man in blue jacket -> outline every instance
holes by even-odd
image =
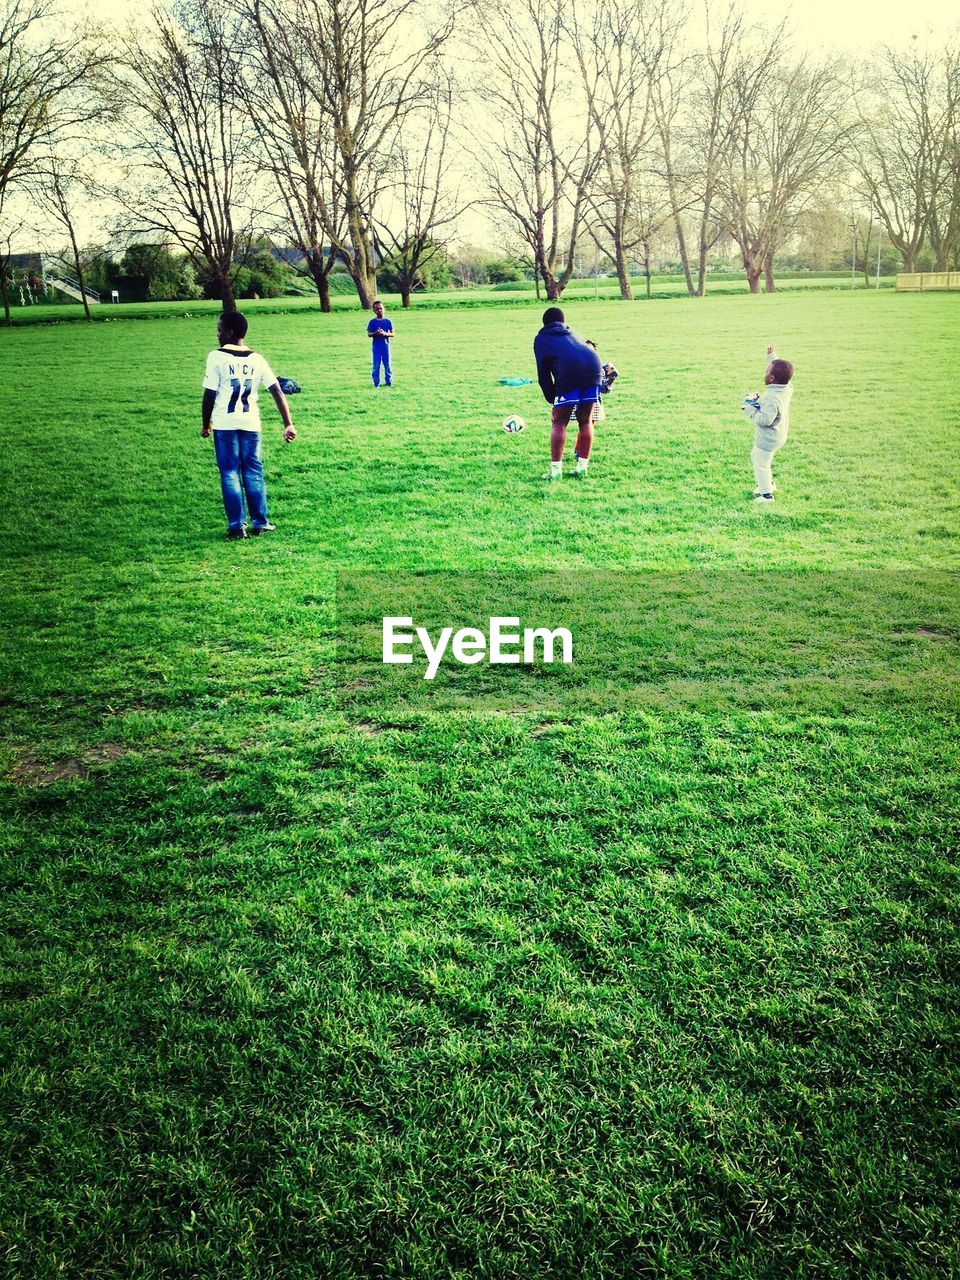
[[[599,401],[602,370],[598,354],[570,330],[559,307],[549,307],[542,316],[543,326],[535,338],[534,347],[539,385],[547,401],[552,405],[551,466],[544,479],[555,481],[562,478],[562,462],[568,424],[575,411],[579,430],[576,444],[574,478],[582,480],[586,477],[593,436],[592,417],[595,403]]]

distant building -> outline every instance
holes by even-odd
[[[306,263],[305,256],[302,250],[295,246],[281,246],[271,245],[270,252],[277,261],[297,270],[304,270]],[[325,247],[324,252],[325,257],[329,256],[331,250]]]
[[[7,260],[7,268],[10,273],[34,274],[41,277],[44,272],[44,259],[42,253],[22,253],[10,254]]]

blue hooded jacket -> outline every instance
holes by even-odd
[[[535,338],[534,345],[539,385],[547,401],[552,404],[557,396],[576,390],[599,385],[602,378],[601,362],[598,354],[577,337],[564,322],[554,321],[543,326]]]

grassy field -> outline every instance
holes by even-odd
[[[536,386],[498,387],[500,376],[530,375],[535,304],[394,311],[396,387],[372,390],[360,312],[252,307],[251,341],[305,390],[292,402],[300,438],[285,448],[268,399],[264,450],[274,536],[227,544],[211,445],[198,437],[202,361],[215,338],[212,314],[94,325],[36,325],[3,332],[2,691],[4,1176],[0,1184],[0,1271],[12,1277],[613,1278],[943,1277],[960,1274],[957,1137],[960,550],[960,298],[824,291],[641,305],[571,298],[567,318],[621,368],[587,482],[544,487],[548,413]],[[477,613],[518,600],[533,612],[559,602],[596,641],[581,669],[468,679],[449,667],[433,688],[404,669],[386,680],[355,639],[388,608]],[[750,433],[737,406],[760,383],[768,340],[797,365],[792,435],[775,466],[780,487],[773,510],[751,504]],[[529,428],[508,438],[499,422],[517,411]]]

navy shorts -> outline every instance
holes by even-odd
[[[592,403],[600,400],[601,390],[599,383],[588,387],[579,388],[557,396],[554,401],[554,407],[576,406],[581,403]]]

